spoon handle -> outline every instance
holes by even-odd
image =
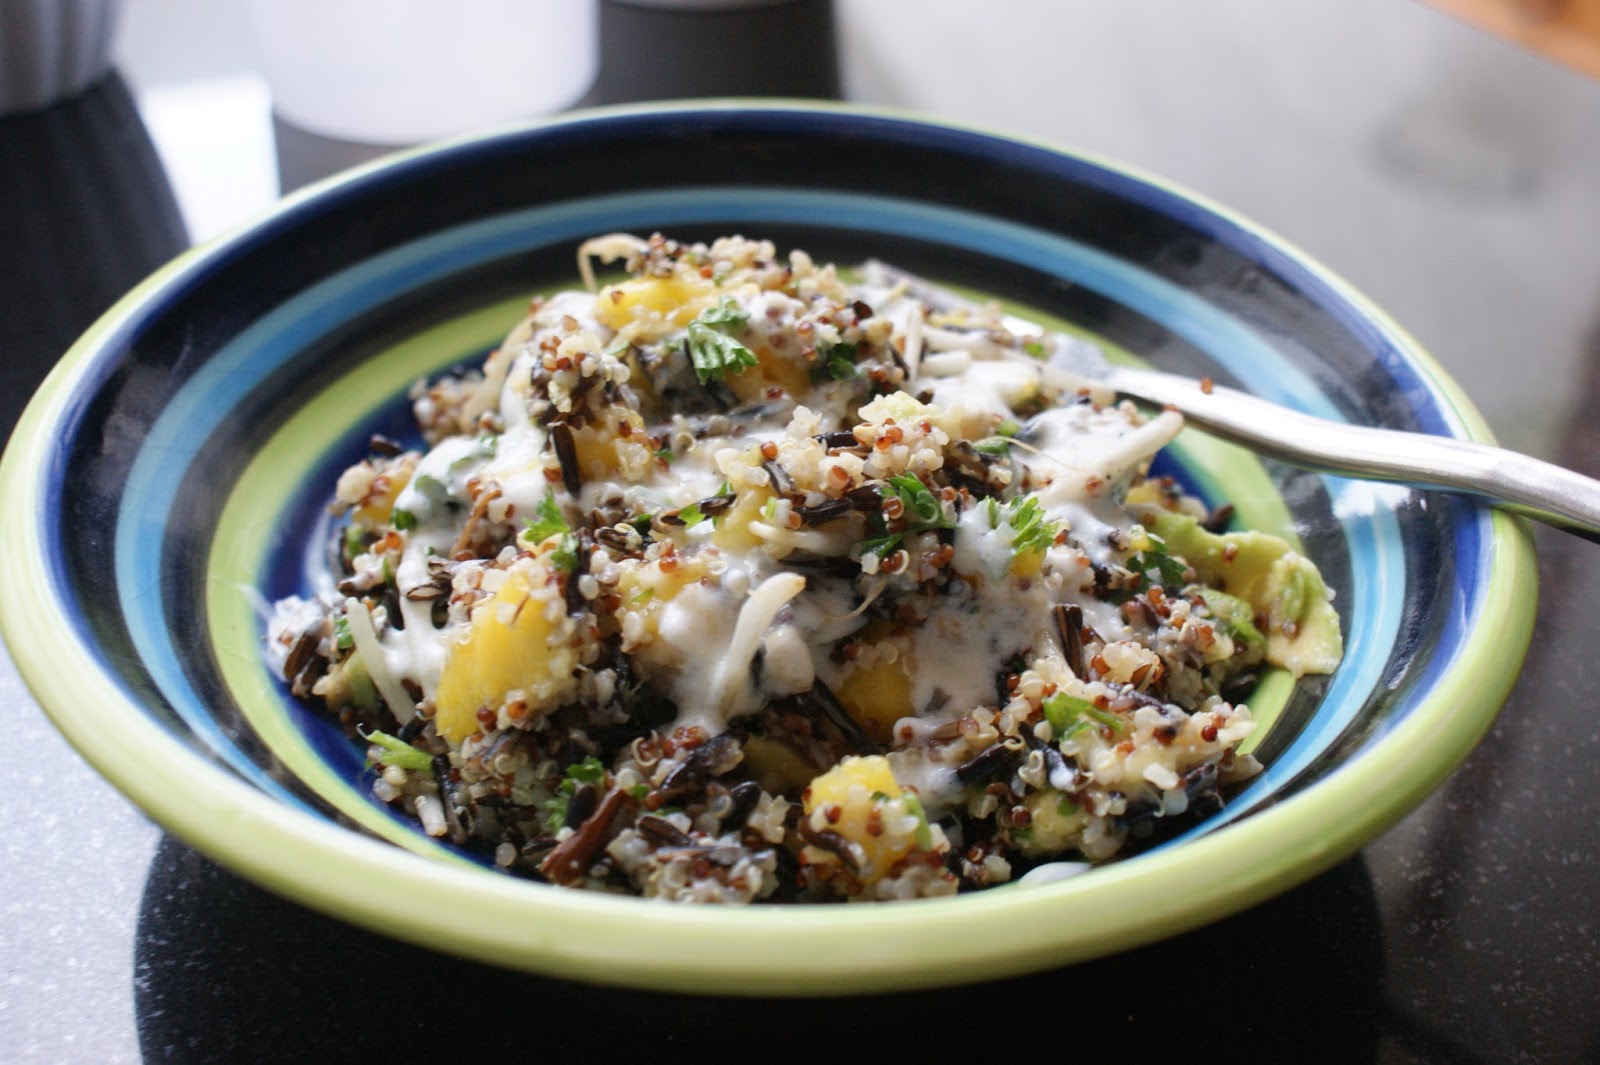
[[[1489,445],[1414,432],[1349,425],[1307,415],[1237,391],[1155,371],[1116,367],[1107,370],[1103,383],[1119,392],[1178,410],[1191,423],[1289,464],[1329,473],[1481,496],[1496,504],[1600,543],[1600,481],[1538,459]]]

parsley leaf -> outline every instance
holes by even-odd
[[[538,520],[525,520],[527,538],[538,544],[553,535],[571,533],[571,527],[562,513],[553,492],[548,492],[537,508]]]
[[[954,524],[946,519],[938,499],[920,479],[911,473],[903,473],[887,479],[880,490],[886,500],[895,495],[901,500],[912,519],[913,530],[918,531],[929,528],[951,528]]]
[[[1014,552],[1019,554],[1027,551],[1044,552],[1054,541],[1060,529],[1059,523],[1047,521],[1036,497],[1029,496],[1012,502],[1008,507],[1010,511],[1008,522],[1015,531],[1012,546]]]
[[[1159,546],[1152,546],[1135,553],[1123,565],[1134,577],[1132,584],[1101,595],[1106,601],[1119,604],[1142,594],[1155,586],[1176,590],[1183,587],[1190,579],[1190,568],[1184,561],[1170,554]],[[1153,544],[1161,543],[1154,537],[1150,537]]]
[[[550,556],[551,563],[560,571],[570,573],[576,570],[578,543],[552,492],[548,492],[537,508],[537,520],[529,519],[525,521],[525,535],[533,544],[540,544],[553,536],[560,535],[560,541]]]
[[[559,571],[570,574],[577,569],[577,539],[573,536],[569,534],[562,536],[558,545],[549,557],[551,562]]]
[[[741,328],[750,318],[731,297],[724,297],[716,307],[705,310],[688,325],[686,347],[698,379],[703,386],[714,379],[721,380],[730,372],[739,373],[758,364],[757,358],[750,350],[723,330]]]
[[[732,296],[724,296],[715,307],[706,309],[698,316],[698,320],[710,326],[742,326],[748,322],[750,316],[748,312],[742,309]]]
[[[414,529],[418,523],[417,517],[407,509],[396,507],[391,510],[391,523],[397,531],[408,531]]]
[[[817,350],[817,360],[811,371],[811,377],[815,380],[831,379],[837,381],[850,380],[857,376],[858,371],[856,363],[859,356],[859,345],[855,343],[841,343],[832,345],[819,346]]]
[[[986,501],[987,515],[991,528],[998,528],[1003,521],[1013,529],[1012,551],[1015,556],[1029,551],[1042,553],[1053,544],[1061,528],[1061,523],[1046,520],[1043,509],[1035,496],[1014,498],[1002,507],[992,499]]]
[[[905,533],[897,533],[862,541],[861,547],[863,556],[870,554],[885,557],[897,549],[904,537]]]
[[[938,497],[913,473],[903,473],[886,479],[877,486],[883,500],[898,499],[903,506],[908,525],[904,531],[891,533],[885,528],[885,535],[864,540],[861,544],[861,554],[886,557],[898,548],[907,533],[955,527],[955,523],[947,519]]]
[[[708,516],[704,514],[697,501],[681,508],[677,511],[677,516],[684,527],[691,528],[703,521],[707,520]]]
[[[342,614],[334,618],[333,625],[333,630],[335,645],[338,650],[350,650],[354,645],[354,640],[349,628],[348,618]]]

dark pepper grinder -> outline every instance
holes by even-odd
[[[597,104],[717,96],[761,96],[837,98],[841,95],[839,62],[832,0],[599,0],[599,71],[585,104]]]

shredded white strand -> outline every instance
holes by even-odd
[[[369,676],[400,724],[408,724],[415,714],[415,703],[389,669],[385,652],[376,632],[370,611],[364,603],[353,597],[345,599],[345,614],[356,653],[360,656]]]
[[[924,330],[925,320],[921,304],[914,304],[906,322],[904,334],[904,350],[903,355],[908,379],[914,380],[919,374],[924,344]]]
[[[866,594],[862,602],[854,609],[843,615],[833,615],[821,612],[822,617],[829,622],[840,623],[851,621],[863,614],[888,586],[888,581],[883,578],[878,578]]]
[[[851,546],[850,541],[816,530],[791,530],[760,521],[751,521],[747,527],[752,534],[767,542],[792,549],[805,550],[814,554],[834,557],[848,554]]]
[[[597,258],[604,264],[627,258],[635,254],[642,254],[648,247],[647,241],[635,235],[626,233],[612,233],[593,238],[580,245],[578,252],[578,266],[585,288],[592,292],[598,289],[596,278],[590,259]]]
[[[1184,425],[1182,414],[1168,410],[1119,440],[1119,445],[1098,456],[1102,474],[1108,480],[1114,480],[1133,466],[1146,460],[1175,438]]]
[[[779,573],[768,578],[753,590],[741,608],[729,647],[718,668],[713,683],[719,707],[725,712],[729,710],[748,679],[750,665],[765,633],[781,609],[805,589],[805,578],[795,573]]]
[[[981,331],[955,331],[928,325],[923,330],[924,346],[931,352],[940,352],[962,350],[968,351],[973,358],[991,361],[1022,355],[1014,349],[1003,346]]]

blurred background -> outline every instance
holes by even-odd
[[[777,0],[545,0],[516,7],[540,10],[544,28],[503,35],[470,23],[474,1],[434,6],[458,14],[479,40],[478,77],[504,80],[503,41],[513,39],[528,58],[527,114],[577,103],[746,91],[823,95],[921,112],[1053,142],[1149,171],[1221,202],[1282,235],[1345,276],[1416,335],[1483,409],[1502,443],[1548,456],[1577,399],[1600,303],[1600,81],[1443,11],[1521,10],[1498,28],[1537,31],[1541,18],[1600,18],[1596,0],[1504,2],[1389,0],[1209,0],[1179,3],[1012,0]],[[275,118],[263,48],[275,45],[261,10],[317,28],[308,39],[338,41],[332,11],[383,4],[294,0],[125,0],[112,54],[151,133],[192,239],[205,240],[262,210],[286,187],[378,153],[365,142],[402,143],[392,114],[373,113],[371,137],[333,115],[325,137],[301,114]],[[343,53],[356,68],[394,35],[370,18]],[[461,126],[510,117],[469,98],[456,102]],[[422,138],[447,131],[448,121],[421,128]],[[1569,45],[1562,58],[1583,60],[1582,48]],[[410,59],[409,83],[425,77]]]

